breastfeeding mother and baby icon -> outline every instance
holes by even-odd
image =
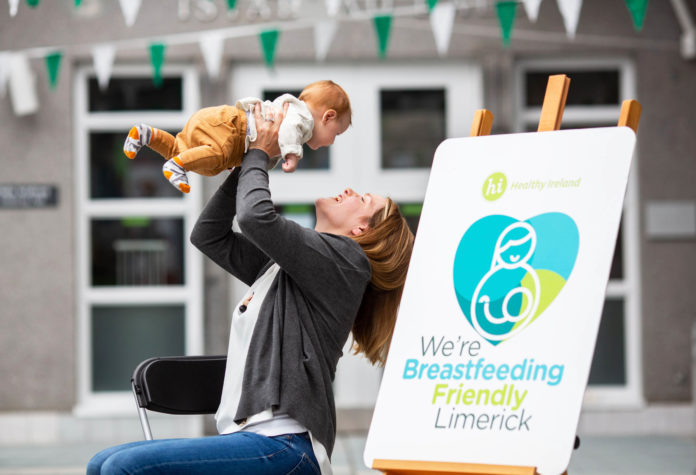
[[[579,239],[578,229],[573,219],[564,213],[550,212],[522,221],[507,216],[499,215],[486,216],[472,224],[461,239],[455,255],[453,274],[455,292],[462,312],[479,335],[495,345],[518,334],[530,325],[554,300],[565,284],[573,268],[578,253]]]

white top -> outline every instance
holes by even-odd
[[[243,430],[260,434],[270,437],[283,434],[309,432],[313,449],[323,475],[332,475],[331,465],[324,446],[300,423],[286,414],[276,413],[270,408],[252,416],[238,424],[234,421],[241,396],[243,378],[249,346],[261,305],[279,269],[278,265],[274,264],[258,279],[254,282],[233,312],[229,341],[224,381],[220,405],[215,416],[217,429],[220,434],[228,434]],[[241,304],[246,304],[246,311],[240,312]]]
[[[241,99],[236,103],[236,107],[243,109],[247,112],[247,133],[245,143],[245,153],[248,149],[249,144],[255,141],[257,135],[253,110],[256,104],[260,103],[262,108],[261,112],[264,117],[269,109],[282,110],[284,104],[288,103],[289,107],[279,129],[278,140],[282,157],[285,158],[287,154],[296,154],[300,160],[303,155],[302,145],[312,137],[314,122],[311,112],[305,102],[301,101],[290,94],[284,94],[272,101],[262,101],[257,98],[250,97]]]

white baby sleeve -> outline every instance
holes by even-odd
[[[303,150],[302,145],[311,138],[313,129],[314,122],[310,111],[304,102],[300,101],[288,93],[274,100],[274,104],[282,106],[286,102],[290,104],[284,119],[280,127],[278,141],[283,159],[287,154],[295,154],[301,159],[303,155]]]

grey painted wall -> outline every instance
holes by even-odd
[[[42,60],[32,60],[37,77],[40,113],[24,118],[15,117],[8,99],[0,99],[0,183],[50,183],[59,187],[58,207],[32,210],[0,210],[0,380],[0,411],[44,409],[70,410],[75,402],[76,283],[75,256],[76,228],[73,197],[72,72],[77,63],[90,63],[89,44],[105,41],[237,25],[223,15],[211,22],[179,21],[176,15],[177,0],[149,0],[143,3],[136,25],[126,30],[117,1],[95,2],[101,7],[93,17],[73,14],[71,2],[45,1],[34,11],[21,2],[18,16],[10,19],[6,8],[0,9],[0,50],[52,45],[75,45],[64,59],[57,88],[50,92]],[[638,137],[641,214],[648,201],[660,199],[696,200],[696,136],[693,132],[696,121],[696,62],[683,60],[678,53],[679,27],[669,2],[650,2],[643,32],[634,32],[623,1],[585,0],[575,42],[567,41],[555,2],[543,2],[538,23],[530,24],[520,9],[511,48],[502,49],[493,10],[459,12],[449,54],[450,58],[473,58],[483,65],[486,80],[485,105],[495,113],[494,134],[512,131],[514,93],[512,71],[517,59],[544,57],[627,57],[635,63],[638,97],[644,107]],[[649,402],[691,401],[689,334],[696,317],[696,240],[654,241],[641,233],[642,284],[642,346],[644,395]],[[227,336],[228,287],[225,272],[206,262],[205,337],[207,353],[225,352]],[[391,59],[438,60],[429,25],[426,18],[396,18],[388,52]],[[375,36],[370,22],[341,23],[327,61],[376,61]],[[308,31],[284,32],[278,50],[278,61],[313,60],[312,32]],[[261,55],[256,37],[226,43],[226,69],[238,61],[258,61]],[[227,84],[201,80],[202,106],[230,101]],[[167,61],[194,64],[205,71],[197,45],[168,48]],[[119,51],[118,63],[148,63],[147,51]],[[216,181],[206,181],[206,194],[212,194]],[[696,0],[688,3],[696,13]]]
[[[0,183],[34,184],[41,183],[56,185],[59,193],[57,207],[25,210],[0,209],[0,248],[2,264],[0,268],[0,374],[4,382],[0,387],[0,410],[33,409],[70,409],[74,403],[75,385],[75,303],[76,295],[74,259],[75,235],[73,190],[74,183],[71,105],[70,68],[68,64],[56,90],[49,93],[43,72],[39,70],[38,79],[41,108],[38,114],[20,118],[14,116],[9,100],[0,101],[0,142],[2,150],[0,157]]]

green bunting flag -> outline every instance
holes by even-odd
[[[514,22],[517,6],[517,2],[513,1],[500,1],[496,3],[496,10],[502,32],[502,42],[505,47],[509,46],[511,42],[511,34]]]
[[[259,35],[260,40],[264,56],[265,62],[268,67],[272,67],[274,62],[276,50],[277,43],[279,36],[280,30],[274,29],[270,30],[262,31]]]
[[[381,16],[377,16],[373,19],[375,28],[377,33],[379,50],[378,51],[380,59],[384,59],[386,55],[390,32],[392,17],[391,15],[383,15]]]
[[[82,2],[82,0],[74,0],[74,4],[75,8],[79,8],[81,6]]]
[[[53,90],[56,88],[62,54],[61,52],[55,52],[45,56],[45,60],[48,73],[49,83],[51,89]]]
[[[227,0],[227,8],[228,10],[232,10],[236,7],[237,1],[238,0]]]
[[[635,30],[638,31],[642,30],[648,0],[625,0],[627,6],[632,18]]]
[[[152,43],[150,46],[150,56],[151,62],[153,69],[153,83],[156,87],[160,87],[162,84],[162,73],[161,71],[164,61],[166,45],[161,43]]]
[[[38,6],[40,2],[40,0],[26,0],[27,5],[31,8],[34,8]]]
[[[438,0],[426,0],[427,5],[428,7],[428,11],[431,12],[438,2]]]

